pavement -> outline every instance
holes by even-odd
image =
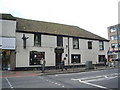
[[[110,67],[100,66],[96,66],[98,67],[94,67],[94,69],[86,69],[85,67],[77,68],[69,68],[66,70],[61,71],[61,69],[46,70],[45,71],[43,74],[41,70],[24,71],[1,71],[2,73],[0,76],[0,78],[4,77],[2,78],[7,77],[28,77],[33,76],[48,75],[60,74],[71,73],[86,72],[98,70],[102,70],[109,69],[118,68],[116,67]]]

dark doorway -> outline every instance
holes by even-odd
[[[106,55],[98,55],[99,61],[100,62],[104,62],[105,56]]]
[[[62,59],[62,53],[56,53],[56,66],[60,66],[61,61]]]
[[[10,50],[2,50],[2,70],[10,70]]]
[[[60,68],[60,66],[62,58],[62,53],[64,53],[64,48],[62,47],[58,47],[56,48],[55,49],[55,60],[56,58],[55,62],[56,68]]]

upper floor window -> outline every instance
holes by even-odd
[[[63,37],[61,36],[57,36],[57,46],[63,46]]]
[[[113,48],[118,48],[118,43],[112,43],[111,46]],[[119,46],[120,48],[120,44],[119,42]]]
[[[116,30],[117,29],[114,28],[110,29],[111,34],[112,32],[116,32]]]
[[[111,35],[111,40],[117,40],[117,35],[113,35],[112,37]]]
[[[104,50],[104,42],[103,41],[99,41],[99,50]]]
[[[73,49],[79,49],[79,38],[73,38]]]
[[[34,34],[34,46],[41,46],[41,34]]]
[[[88,49],[92,49],[92,41],[88,41]]]

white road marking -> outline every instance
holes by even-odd
[[[81,81],[80,79],[73,79],[71,80],[78,81],[81,83],[87,84],[95,87],[107,89],[109,88],[102,86],[95,84],[90,83],[85,81]]]
[[[57,85],[60,86],[60,84]]]
[[[88,81],[86,82],[91,81],[98,81],[108,79],[106,80],[118,77],[118,73],[114,73],[112,74],[105,75],[97,76],[91,76],[83,78],[78,78],[82,81]]]
[[[117,76],[113,77],[108,78],[108,80],[113,79],[119,77]]]
[[[53,81],[52,83],[54,83]]]
[[[56,82],[55,84],[57,84]]]
[[[105,76],[105,78],[108,78],[108,76]]]
[[[70,80],[79,81],[81,83],[87,84],[93,86],[100,88],[108,89],[108,88],[103,86],[91,83],[90,82],[104,80],[108,80],[113,79],[118,77],[118,73],[115,73],[107,75],[95,76],[86,77],[84,78],[72,79]],[[112,89],[111,88],[111,90],[112,90]]]
[[[11,89],[12,88],[14,90],[12,85],[8,79],[9,78],[5,78],[8,83]]]
[[[107,89],[109,88],[102,86],[95,84],[94,84],[84,81],[79,80],[79,82],[86,84],[100,88]]]
[[[56,85],[61,86],[61,84],[60,84],[56,82],[56,83],[49,80],[45,79],[41,77],[38,78],[43,79],[46,81]],[[56,76],[58,76],[57,74]],[[63,85],[62,87],[64,87]]]

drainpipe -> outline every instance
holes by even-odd
[[[69,36],[68,38],[68,67],[70,64],[70,55],[69,44]]]

